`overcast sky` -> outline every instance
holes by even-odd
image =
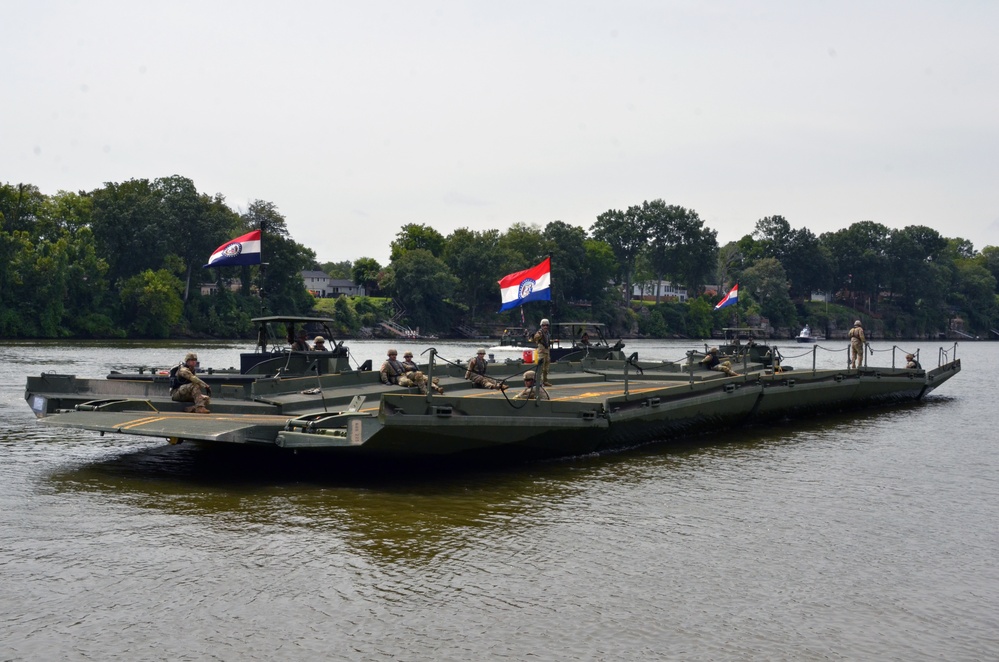
[[[0,182],[35,184],[44,193],[98,189],[103,183],[178,175],[191,178],[201,193],[221,193],[237,211],[257,199],[273,202],[285,216],[293,239],[314,249],[320,262],[367,257],[387,264],[390,242],[405,223],[428,224],[446,235],[458,228],[507,230],[515,222],[540,225],[557,220],[589,229],[601,213],[658,198],[696,211],[723,244],[751,232],[757,219],[777,214],[818,234],[869,219],[896,228],[917,224],[972,241],[978,250],[999,240],[999,1],[679,1],[331,2],[34,0],[4,3],[0,28]]]

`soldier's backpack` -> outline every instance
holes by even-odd
[[[178,364],[171,369],[169,373],[170,379],[170,389],[171,391],[180,387],[181,383],[177,376],[177,372],[181,366],[181,364]]]

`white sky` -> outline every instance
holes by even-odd
[[[657,198],[695,210],[724,244],[751,232],[758,218],[778,214],[818,234],[868,219],[896,228],[919,223],[973,241],[976,250],[999,242],[999,2],[942,0],[735,2],[649,0],[460,2],[380,1],[284,2],[6,0],[0,18],[0,182],[36,184],[43,193],[86,190],[130,179],[185,175],[205,194],[221,193],[239,211],[255,198],[273,202],[286,217],[293,238],[315,250],[320,261],[355,260],[366,255],[387,264],[390,243],[404,223],[430,224],[445,235],[460,227],[507,230],[513,222],[545,224],[556,219],[589,229],[599,213]]]

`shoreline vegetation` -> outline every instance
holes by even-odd
[[[999,339],[999,247],[976,248],[968,241],[921,225],[892,228],[866,220],[820,236],[777,215],[746,221],[746,235],[723,246],[695,211],[658,199],[600,213],[588,229],[556,220],[541,226],[514,222],[505,230],[460,228],[445,236],[428,224],[404,224],[390,244],[390,262],[384,266],[369,256],[341,262],[321,262],[311,248],[294,240],[276,204],[256,199],[238,213],[221,196],[199,193],[191,180],[178,175],[151,180],[135,179],[87,191],[45,194],[32,185],[0,183],[0,339],[122,339],[253,338],[250,318],[267,315],[318,315],[332,317],[339,338],[365,338],[389,321],[422,336],[449,338],[499,337],[505,327],[536,327],[541,318],[604,323],[612,337],[714,339],[724,326],[766,327],[773,339],[792,339],[806,325],[830,340],[839,339],[860,318],[870,339]],[[542,256],[551,256],[553,299],[499,314],[498,279],[537,263]],[[253,229],[261,229],[265,270],[260,265],[214,268],[201,267],[216,247]],[[300,272],[316,270],[363,288],[368,296],[317,298],[307,290]],[[740,285],[738,304],[717,311],[713,307],[735,282]]]

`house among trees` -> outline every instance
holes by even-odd
[[[318,270],[304,270],[300,272],[306,288],[312,295],[318,298],[333,298],[341,296],[366,296],[364,287],[345,279],[332,279],[325,272]]]
[[[668,301],[685,303],[688,299],[687,289],[678,285],[674,284],[669,281],[648,281],[650,282],[637,283],[633,286],[632,299],[636,299],[644,301],[658,301],[663,302]]]
[[[200,285],[200,292],[202,296],[207,296],[215,294],[220,290],[219,282],[202,282]],[[236,278],[223,281],[231,292],[240,292],[242,287],[242,283],[240,279]]]

